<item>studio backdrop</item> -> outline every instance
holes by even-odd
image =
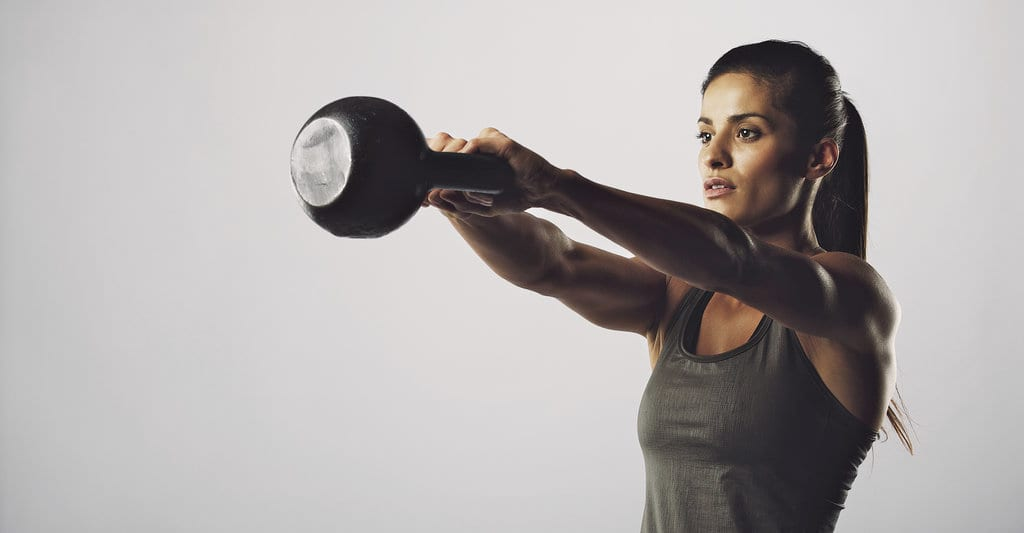
[[[1013,531],[1024,527],[1017,491],[1024,469],[1016,454],[1021,440],[1020,249],[1022,174],[1020,167],[1020,7],[1010,2],[926,4],[907,2],[451,2],[81,2],[7,1],[0,6],[0,531],[5,533],[94,532],[623,532],[639,530],[644,500],[643,460],[637,437],[637,409],[651,371],[646,342],[639,335],[600,329],[555,300],[512,286],[490,271],[435,208],[421,210],[403,227],[380,239],[345,239],[322,230],[302,212],[289,173],[290,146],[304,120],[325,103],[352,94],[384,97],[410,112],[427,137],[441,131],[466,139],[494,126],[559,166],[619,189],[703,206],[695,135],[701,82],[715,59],[734,46],[772,38],[803,41],[829,58],[865,121],[871,161],[867,260],[883,275],[903,307],[897,343],[898,385],[913,421],[914,456],[905,450],[890,425],[864,462],[839,521],[839,531]],[[533,208],[577,241],[632,255],[572,219]]]

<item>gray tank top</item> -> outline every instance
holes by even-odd
[[[802,349],[794,332],[764,315],[746,344],[717,355],[699,356],[694,353],[703,311],[714,292],[692,287],[675,312],[664,339],[664,345],[644,391],[639,407],[638,432],[646,471],[646,497],[641,533],[720,532],[748,531],[767,532],[832,532],[858,470],[879,434],[847,410],[828,389]]]

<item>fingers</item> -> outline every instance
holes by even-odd
[[[449,152],[472,153],[479,151],[495,154],[500,154],[512,144],[511,140],[495,128],[486,128],[480,132],[480,137],[469,140],[453,137],[446,132],[439,132],[432,137],[426,139],[428,147],[432,150],[438,152]],[[421,208],[433,205],[448,214],[464,218],[472,214],[489,215],[488,208],[493,205],[493,196],[482,193],[445,190],[438,189],[430,191],[421,204]]]
[[[445,132],[438,132],[435,136],[426,138],[427,145],[432,150],[438,152],[457,152],[468,153],[467,140],[453,137]],[[421,207],[427,207],[431,204],[429,194],[421,204]]]
[[[469,153],[480,152],[505,156],[513,149],[515,142],[498,130],[492,127],[483,128],[477,138],[468,140],[454,137],[445,132],[439,132],[432,137],[426,139],[429,148],[434,151],[441,152],[454,152]]]
[[[491,127],[487,127],[480,131],[479,137],[502,137],[507,138],[507,136],[500,131],[495,128]]]
[[[493,205],[494,201],[493,195],[484,193],[465,191],[458,191],[442,189],[436,189],[429,191],[422,204],[422,208],[434,204],[442,208],[447,207],[457,208],[457,205],[452,200],[460,202],[468,202],[479,205],[488,207]],[[454,193],[462,192],[463,198]],[[444,196],[441,196],[443,191]]]
[[[427,202],[437,208],[446,216],[450,218],[455,218],[462,219],[470,215],[466,214],[460,213],[452,203],[440,196],[441,190],[436,189],[429,191],[427,198]]]
[[[494,202],[493,195],[477,192],[466,191],[464,194],[468,201],[481,205],[486,206],[492,206]]]
[[[429,191],[426,202],[438,208],[447,215],[459,218],[464,219],[471,215],[475,215],[492,216],[489,207],[490,203],[479,203],[468,199],[465,192],[445,189],[437,189]]]
[[[438,132],[435,136],[426,138],[426,141],[429,148],[434,151],[443,151],[444,146],[446,145],[448,141],[451,137],[447,133],[443,132]]]
[[[471,152],[477,152],[496,155],[505,159],[509,159],[513,153],[516,146],[515,142],[494,128],[485,128],[479,136],[468,141],[466,149]]]
[[[450,204],[456,209],[461,212],[482,215],[489,215],[490,211],[488,206],[471,200],[467,198],[468,193],[461,191],[441,189],[439,197]]]
[[[435,136],[426,139],[428,147],[433,151],[442,152],[458,152],[469,153],[466,149],[468,143],[466,139],[452,137],[447,132],[438,132]]]

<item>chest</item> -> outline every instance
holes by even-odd
[[[710,464],[741,462],[745,463],[776,462],[785,456],[795,460],[811,451],[802,447],[818,443],[829,416],[812,383],[803,380],[798,368],[781,364],[776,353],[765,346],[777,342],[762,334],[760,342],[750,348],[711,362],[703,362],[693,359],[678,347],[670,347],[651,376],[642,396],[638,428],[642,446],[653,454],[663,450],[670,454],[684,450],[691,459]]]
[[[878,360],[869,354],[854,354],[829,339],[809,335],[793,330],[800,349],[812,365],[815,373],[827,390],[852,414],[869,426],[875,428],[882,426],[888,406],[884,389],[886,380],[885,371],[873,362]],[[693,309],[688,325],[692,332],[691,344],[687,347],[694,355],[712,357],[732,350],[747,343],[756,331],[764,315],[761,311],[741,303],[725,295],[715,293],[703,304]],[[664,345],[666,330],[669,325],[667,319],[650,345],[652,370],[655,365]],[[669,287],[668,304],[673,309],[678,308],[690,286],[680,284]]]

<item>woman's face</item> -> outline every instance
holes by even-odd
[[[725,215],[741,226],[748,227],[789,213],[797,205],[807,159],[796,151],[796,126],[792,119],[774,107],[769,89],[748,74],[728,73],[717,77],[706,88],[697,125],[699,142],[698,164],[705,207]],[[714,177],[723,178],[731,184],[729,189],[707,190],[705,180]]]

